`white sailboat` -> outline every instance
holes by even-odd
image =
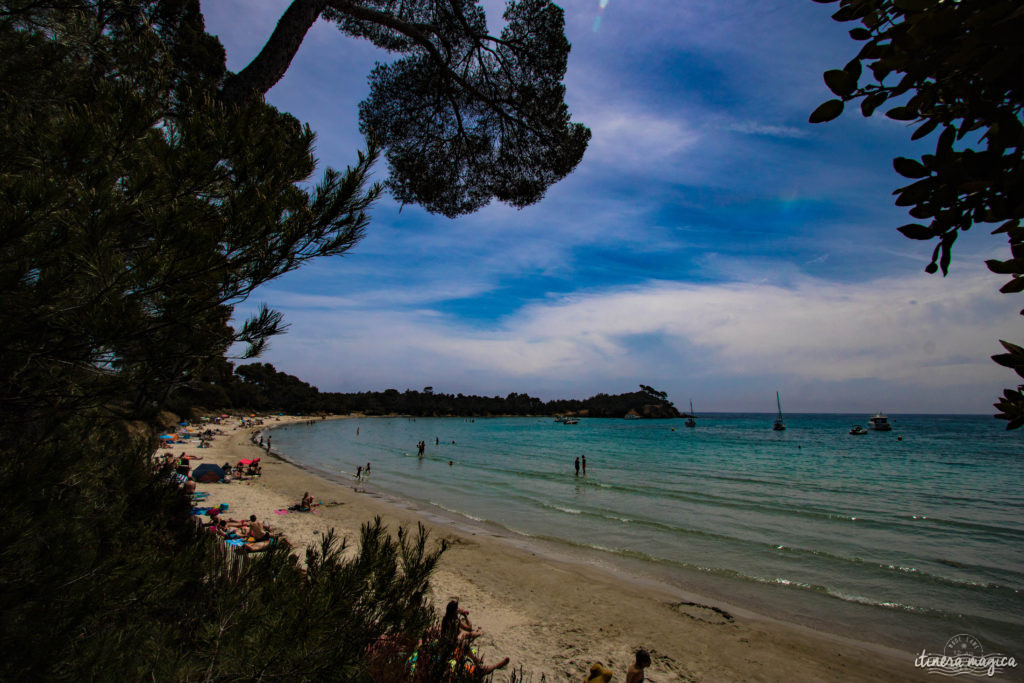
[[[777,393],[777,397],[778,415],[773,425],[773,430],[778,431],[782,431],[786,429],[786,425],[785,425],[781,411],[781,403],[778,390]]]
[[[685,426],[689,428],[693,428],[697,426],[694,417],[694,413],[692,403],[692,398],[690,401],[690,407],[689,416],[686,421]]]

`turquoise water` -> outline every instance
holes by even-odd
[[[662,583],[815,627],[915,651],[939,651],[950,636],[969,632],[991,651],[1024,657],[1024,433],[1004,431],[1002,423],[983,416],[890,416],[895,431],[848,435],[851,423],[866,424],[866,415],[790,415],[785,433],[770,430],[773,415],[717,414],[701,418],[696,429],[685,429],[682,420],[581,419],[577,425],[560,425],[547,418],[365,418],[293,426],[273,431],[275,449],[296,461],[345,478],[353,476],[357,466],[372,462],[371,488],[484,525],[503,528],[512,537],[563,547],[568,553]],[[575,476],[572,460],[586,454],[587,476]],[[416,458],[416,442],[427,442],[425,458]]]

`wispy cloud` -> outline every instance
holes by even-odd
[[[722,126],[722,130],[750,135],[761,135],[770,137],[803,139],[809,136],[809,131],[805,129],[791,126],[775,125],[766,124],[754,121],[738,121]]]
[[[789,285],[746,282],[702,285],[660,282],[534,302],[491,324],[471,326],[427,307],[401,312],[346,310],[340,301],[330,310],[292,307],[285,298],[282,306],[293,325],[293,334],[279,340],[270,356],[301,375],[315,371],[301,358],[345,358],[344,371],[315,367],[325,388],[462,382],[493,387],[548,387],[572,395],[575,379],[585,374],[590,385],[618,386],[635,378],[660,377],[663,367],[677,366],[680,376],[659,381],[682,392],[682,376],[722,379],[770,375],[842,387],[867,380],[907,382],[917,387],[973,385],[993,392],[1005,374],[987,358],[997,350],[997,338],[1013,335],[1010,301],[992,303],[996,280],[979,272],[942,281],[925,277],[881,278],[852,287],[807,277]],[[646,350],[638,352],[637,338],[646,340]],[[354,375],[367,384],[353,384]]]

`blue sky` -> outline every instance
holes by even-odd
[[[1004,257],[1005,243],[980,226],[958,241],[949,278],[923,273],[933,245],[904,239],[895,228],[913,220],[892,203],[891,191],[901,184],[890,158],[926,149],[933,141],[911,142],[904,124],[851,112],[830,124],[808,125],[808,114],[830,96],[820,74],[845,64],[858,49],[842,25],[828,18],[834,7],[805,0],[569,0],[562,3],[572,52],[565,83],[572,119],[591,127],[593,140],[579,167],[536,205],[520,210],[497,203],[454,221],[385,198],[375,206],[367,237],[347,256],[320,260],[267,285],[236,310],[242,316],[262,301],[284,313],[290,332],[275,339],[262,359],[329,392],[434,387],[438,392],[495,395],[522,391],[545,399],[633,391],[641,382],[665,391],[682,408],[692,398],[697,411],[772,411],[778,389],[786,412],[992,412],[991,403],[1016,377],[990,361],[1001,339],[1018,338],[1018,301],[997,291],[1004,278],[987,273],[984,258]],[[374,63],[390,56],[319,21],[308,35],[285,78],[268,93],[267,101],[312,125],[321,167],[350,165],[364,143],[358,133],[357,105],[368,93],[366,78]],[[241,69],[257,53],[289,2],[285,0],[202,0],[208,30],[223,41],[231,70]],[[503,3],[486,1],[489,22],[500,27]]]

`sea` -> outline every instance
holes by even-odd
[[[1006,431],[1003,423],[988,416],[891,415],[892,431],[850,435],[851,424],[867,424],[868,415],[787,414],[785,432],[772,431],[773,414],[711,414],[698,417],[696,428],[686,428],[683,420],[582,419],[570,426],[545,418],[357,418],[290,425],[273,431],[273,449],[294,462],[336,480],[352,482],[359,466],[370,464],[369,492],[474,533],[489,533],[539,554],[597,566],[638,582],[824,632],[911,653],[942,653],[947,641],[962,633],[974,637],[987,654],[1001,653],[1024,661],[1024,431]],[[575,472],[575,458],[586,456],[586,474]],[[427,444],[422,458],[416,454],[419,441]]]

